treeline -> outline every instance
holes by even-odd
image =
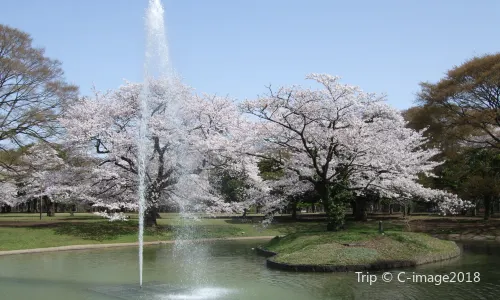
[[[465,204],[458,213],[476,215],[481,210],[487,220],[500,204],[500,53],[473,58],[451,69],[436,83],[422,82],[415,106],[403,111],[406,129],[399,112],[378,104],[376,99],[359,91],[357,87],[340,84],[337,78],[329,75],[312,74],[307,77],[323,85],[323,91],[297,88],[271,90],[267,98],[247,101],[238,107],[226,99],[195,97],[183,89],[181,94],[190,100],[189,121],[193,142],[206,157],[199,172],[206,171],[209,185],[195,184],[211,191],[196,204],[209,210],[211,206],[229,207],[228,203],[241,203],[235,206],[245,214],[266,207],[263,213],[288,212],[295,217],[300,210],[315,212],[324,208],[329,218],[330,230],[342,228],[345,209],[350,208],[357,220],[366,220],[370,212],[378,211],[411,213],[416,210],[431,212],[438,211],[438,204],[445,204],[444,211],[455,211],[455,195],[474,204],[474,209]],[[66,83],[60,62],[45,56],[43,49],[34,47],[28,33],[0,24],[0,184],[0,212],[8,212],[13,209],[29,212],[40,211],[41,203],[49,215],[59,209],[71,209],[80,203],[92,204],[97,199],[111,199],[133,206],[137,195],[136,186],[137,175],[135,145],[128,134],[137,129],[131,119],[138,120],[138,111],[128,112],[128,108],[136,107],[134,94],[141,90],[141,84],[128,84],[112,94],[121,101],[100,103],[79,99],[77,87]],[[173,137],[160,129],[170,124],[157,123],[159,135],[152,138],[150,146],[158,177],[148,184],[148,199],[152,216],[158,211],[175,211],[170,192],[177,184],[176,171],[179,164],[167,163],[176,154],[167,147]],[[239,138],[244,142],[255,124],[241,117],[243,113],[255,115],[271,129],[251,138],[255,144],[267,144],[269,151],[265,153],[247,151],[230,144]],[[96,152],[94,156],[84,156],[80,150],[60,146],[69,134],[82,147],[92,145]],[[237,166],[245,155],[260,157],[257,165],[259,177],[267,184],[262,185],[249,170],[256,165]],[[166,120],[162,103],[156,111],[158,123]],[[426,156],[432,155],[438,149],[431,161],[444,162],[433,169],[434,175],[426,174],[434,166]],[[92,131],[95,124],[114,124],[102,129],[99,135]],[[423,145],[413,130],[422,131],[427,140]],[[153,90],[163,95],[162,89],[168,90],[159,81]],[[404,164],[400,165],[389,155],[392,151]],[[207,165],[219,163],[224,167],[208,169]],[[61,124],[61,116],[65,116],[65,129]],[[413,181],[418,171],[418,187]],[[55,195],[65,201],[58,201],[50,195]],[[272,197],[286,200],[273,202]],[[100,173],[93,172],[100,166]],[[219,113],[227,109],[227,115]]]

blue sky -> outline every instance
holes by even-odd
[[[215,93],[240,99],[253,98],[266,92],[265,85],[311,84],[303,80],[307,73],[327,73],[341,76],[344,83],[355,84],[370,92],[386,93],[389,103],[401,109],[412,106],[420,81],[437,81],[450,68],[473,56],[500,51],[499,27],[500,0],[463,1],[459,0],[380,0],[376,1],[256,0],[251,1],[227,0],[196,1],[192,0],[163,0],[170,53],[174,67],[184,78],[185,82],[200,92]],[[89,95],[93,84],[98,90],[115,89],[123,83],[123,79],[141,82],[144,53],[144,15],[148,0],[16,0],[2,1],[0,23],[18,28],[31,34],[35,45],[45,47],[47,55],[62,61],[67,80],[80,86],[82,95]]]

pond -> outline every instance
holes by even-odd
[[[289,300],[332,299],[498,299],[500,294],[500,244],[474,243],[460,244],[464,253],[460,258],[440,263],[430,264],[408,269],[392,270],[393,281],[389,283],[382,282],[382,272],[369,272],[377,277],[377,282],[358,282],[358,273],[294,273],[268,269],[265,265],[265,258],[256,256],[252,248],[264,242],[255,241],[228,241],[205,243],[203,247],[193,245],[184,247],[182,251],[176,251],[172,245],[166,245],[146,247],[144,255],[144,285],[142,289],[137,288],[138,277],[137,248],[118,248],[17,255],[0,257],[0,299],[29,299],[46,300],[72,299],[76,300],[151,299],[281,299]],[[413,275],[445,275],[451,272],[464,272],[463,276],[456,276],[455,281],[467,280],[467,272],[470,272],[470,282],[442,283],[428,283],[411,282]],[[406,279],[404,283],[397,281],[397,275],[401,272],[407,272],[399,278]],[[474,272],[480,272],[479,282],[474,282]]]

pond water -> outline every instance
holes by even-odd
[[[17,255],[0,257],[0,299],[29,299],[46,300],[72,299],[76,300],[151,299],[282,299],[290,300],[334,299],[500,299],[500,244],[474,243],[461,244],[463,255],[459,258],[444,262],[420,266],[415,268],[392,270],[393,281],[389,283],[382,282],[382,272],[369,272],[377,277],[377,282],[358,282],[358,275],[354,273],[294,273],[268,269],[265,265],[265,258],[257,256],[251,249],[264,241],[229,241],[204,243],[204,247],[193,246],[194,251],[186,250],[178,254],[172,245],[166,245],[146,247],[144,253],[144,285],[142,289],[138,288],[137,248],[123,248]],[[465,282],[435,284],[410,282],[413,274],[442,275],[452,272],[471,272],[470,279],[474,281],[474,272],[480,272],[479,282]],[[397,280],[397,275],[404,271],[407,279],[404,284]],[[464,278],[457,276],[456,280],[467,280],[467,273]]]

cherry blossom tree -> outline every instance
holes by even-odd
[[[421,133],[405,128],[405,122],[400,112],[383,103],[383,97],[364,92],[357,87],[339,83],[339,77],[321,74],[311,74],[306,77],[322,85],[322,89],[307,89],[299,86],[283,87],[275,91],[269,88],[269,94],[256,100],[246,101],[242,104],[243,111],[259,118],[254,127],[257,133],[251,155],[268,159],[274,159],[267,154],[282,150],[290,154],[290,158],[279,162],[289,171],[285,180],[292,186],[308,189],[312,186],[321,195],[322,203],[328,216],[327,230],[337,230],[343,227],[345,204],[338,196],[351,191],[361,195],[372,189],[384,191],[394,190],[392,180],[397,179],[407,182],[414,182],[420,173],[429,174],[438,163],[429,160],[437,153],[435,149],[425,149],[421,147],[424,140]],[[445,197],[442,201],[444,209],[450,209],[455,203],[460,204],[459,200],[452,197]],[[427,190],[423,195],[427,200],[442,198],[442,193]],[[417,185],[411,185],[412,189],[406,192],[414,192]],[[400,194],[389,194],[395,197]]]
[[[15,184],[15,182],[7,181],[2,181],[4,182],[0,182],[0,206],[1,212],[6,212],[8,207],[10,207],[14,206],[17,202],[17,188]]]
[[[220,195],[209,183],[210,169],[230,165],[241,166],[243,157],[236,155],[249,139],[245,138],[248,134],[244,129],[248,121],[244,120],[233,101],[227,98],[204,95],[193,95],[192,91],[176,79],[151,79],[148,83],[147,93],[143,94],[143,84],[128,83],[116,90],[104,94],[98,93],[91,99],[84,99],[72,106],[61,120],[66,129],[69,142],[83,149],[90,149],[100,162],[95,170],[96,176],[93,186],[101,205],[137,204],[138,150],[137,142],[140,119],[140,107],[141,97],[146,97],[150,113],[147,138],[142,146],[147,150],[146,183],[146,198],[147,202],[146,225],[155,225],[158,214],[158,206],[162,205],[192,210],[210,212],[241,209],[240,205],[224,203]]]
[[[56,199],[63,200],[71,189],[71,187],[62,183],[66,180],[65,173],[66,167],[65,162],[53,145],[45,142],[41,142],[30,146],[26,152],[21,156],[20,160],[19,169],[16,175],[16,180],[19,196],[16,198],[18,203],[24,202],[34,198],[41,202],[45,200],[45,205],[47,209],[47,215],[53,214],[52,205]]]
[[[10,206],[26,203],[30,201],[44,203],[48,215],[54,214],[55,205],[62,203],[68,205],[97,203],[95,183],[93,180],[99,175],[93,167],[97,159],[70,148],[66,148],[61,145],[42,141],[27,147],[16,161],[16,172],[10,172],[3,183],[6,187],[5,192],[11,197],[7,197]]]

